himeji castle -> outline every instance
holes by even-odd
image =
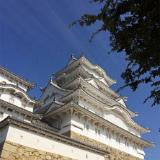
[[[83,56],[76,58],[72,55],[68,63],[64,68],[52,75],[47,84],[41,91],[42,93],[39,99],[35,100],[28,95],[28,91],[34,88],[34,85],[13,73],[2,67],[0,67],[0,159],[3,160],[143,160],[145,155],[144,149],[154,145],[140,136],[150,130],[138,124],[132,119],[138,114],[130,110],[125,104],[126,98],[121,96],[112,90],[111,86],[116,83],[113,79],[109,77],[103,69],[99,66],[91,63],[88,59]]]

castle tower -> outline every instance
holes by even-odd
[[[42,91],[42,95],[39,101],[43,106],[35,110],[36,113],[43,115],[43,121],[44,121],[51,126],[56,128],[60,134],[65,135],[71,138],[90,145],[96,147],[103,149],[110,153],[107,159],[118,158],[125,160],[131,160],[144,159],[145,154],[144,152],[144,148],[152,146],[151,143],[141,138],[141,134],[149,132],[149,130],[141,126],[132,119],[138,114],[130,110],[129,110],[125,103],[126,98],[119,95],[112,90],[111,87],[116,82],[108,76],[104,70],[97,65],[92,64],[89,60],[82,56],[78,59],[72,56],[70,60],[66,66],[61,70],[53,75],[47,85]]]

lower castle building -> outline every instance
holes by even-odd
[[[142,134],[149,132],[149,129],[143,127],[135,122],[133,119],[138,114],[128,109],[125,103],[126,98],[119,95],[110,88],[116,82],[109,77],[103,69],[97,65],[92,64],[89,60],[82,56],[78,59],[72,56],[70,60],[66,66],[51,77],[46,87],[42,89],[41,88],[42,94],[39,100],[35,100],[28,95],[28,91],[34,87],[31,83],[18,76],[4,68],[0,66],[0,159],[3,160],[82,160],[143,160],[145,155],[144,148],[153,146],[153,144],[141,138]]]

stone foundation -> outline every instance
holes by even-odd
[[[74,132],[70,132],[72,131],[66,133],[63,135],[69,136],[71,138],[87,144],[91,145],[95,147],[97,147],[101,149],[103,149],[109,152],[111,154],[107,155],[106,156],[106,160],[143,160],[141,159],[140,159],[131,155],[116,149],[108,146],[107,145],[102,143],[89,138],[85,136],[83,136]]]
[[[0,159],[3,160],[73,160],[73,159],[61,156],[62,155],[58,155],[53,153],[49,153],[44,151],[40,151],[35,149],[23,146],[15,143],[9,142],[7,140],[7,142],[0,144],[1,151],[0,154]]]

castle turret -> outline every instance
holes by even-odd
[[[20,77],[9,71],[3,67],[0,67],[0,121],[1,121],[7,117],[9,116],[12,117],[22,120],[29,121],[35,117],[33,114],[34,107],[39,104],[37,102],[27,94],[27,91],[33,88],[34,86],[34,85]]]

